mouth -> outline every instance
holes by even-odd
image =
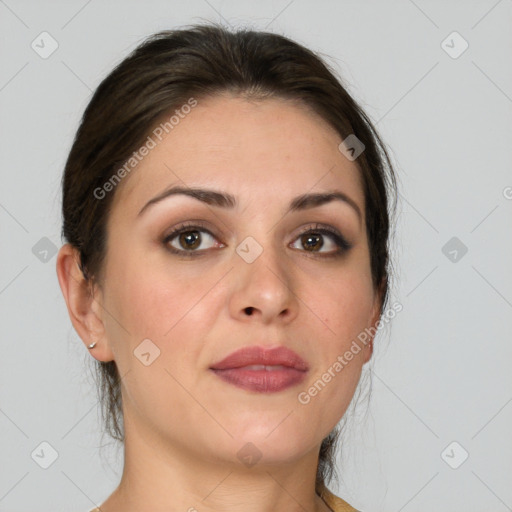
[[[211,371],[225,382],[240,388],[251,391],[268,393],[277,392],[297,385],[304,380],[308,371],[308,366],[302,358],[288,348],[282,346],[272,349],[266,349],[260,346],[245,347],[231,354],[226,358],[210,367]]]

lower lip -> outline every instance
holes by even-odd
[[[267,393],[280,391],[298,384],[304,380],[306,372],[292,368],[285,368],[273,370],[254,370],[248,369],[242,368],[225,369],[223,370],[211,369],[215,374],[225,381],[236,386],[247,390]]]

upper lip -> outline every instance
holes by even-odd
[[[238,368],[253,365],[280,365],[304,371],[308,370],[308,366],[304,360],[297,354],[293,351],[283,346],[281,346],[269,349],[261,346],[250,346],[239,349],[229,355],[225,358],[211,366],[211,369],[221,370],[232,368]]]

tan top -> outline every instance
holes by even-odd
[[[342,499],[333,494],[325,487],[320,496],[329,507],[335,512],[358,512],[358,511]]]
[[[325,487],[320,496],[327,505],[331,508],[333,512],[359,512],[342,499],[333,494]],[[100,508],[94,508],[88,512],[101,512]]]

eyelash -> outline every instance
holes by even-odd
[[[338,249],[333,252],[325,254],[314,251],[304,251],[311,253],[312,257],[327,258],[332,258],[341,257],[353,247],[338,231],[325,225],[316,223],[306,226],[297,236],[294,241],[298,239],[305,234],[311,233],[331,236]],[[212,238],[216,238],[214,234],[199,221],[195,223],[183,223],[178,226],[162,240],[163,245],[172,253],[189,258],[200,256],[203,251],[189,250],[189,251],[177,249],[168,243],[181,234],[196,231],[202,231],[208,233]]]

